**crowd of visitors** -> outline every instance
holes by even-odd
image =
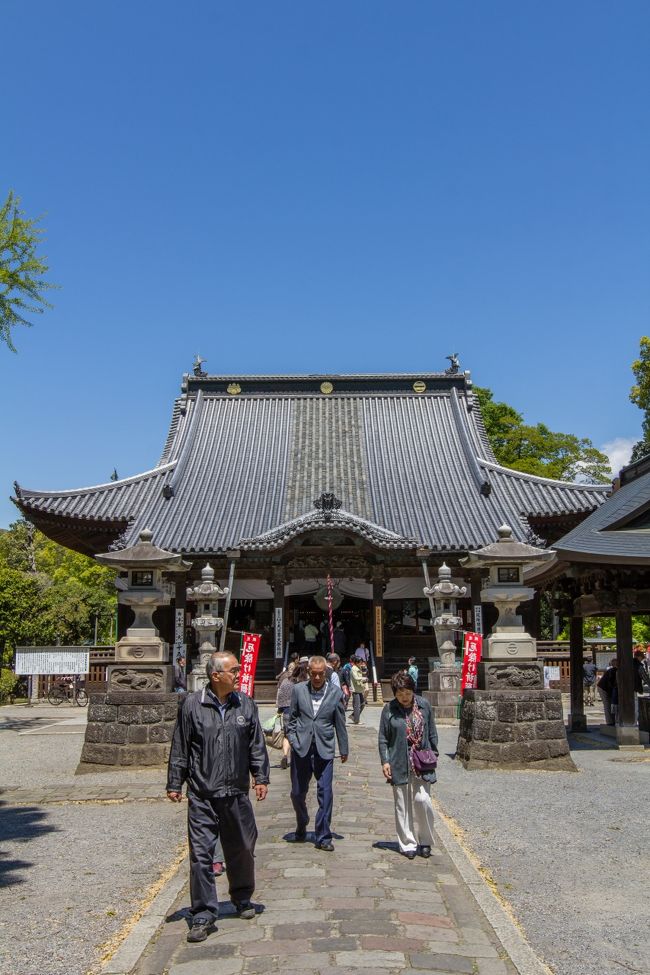
[[[191,917],[187,941],[203,942],[216,928],[219,909],[214,877],[226,870],[230,898],[240,918],[254,918],[254,853],[258,830],[249,796],[251,784],[258,802],[265,799],[269,783],[270,765],[256,703],[237,688],[240,665],[231,653],[213,653],[207,665],[208,686],[184,698],[175,727],[168,765],[167,797],[179,803],[187,787]],[[290,799],[297,821],[291,841],[305,843],[310,819],[307,803],[310,781],[315,778],[317,807],[314,836],[315,848],[327,853],[334,851],[332,827],[333,771],[336,749],[343,764],[350,753],[345,711],[350,697],[353,701],[352,722],[358,725],[367,692],[366,658],[355,653],[342,669],[339,653],[333,652],[326,658],[318,654],[302,657],[295,652],[278,680],[277,709],[283,723],[282,768],[290,764]],[[430,786],[436,780],[437,734],[431,706],[416,693],[415,680],[404,670],[392,679],[394,700],[383,707],[378,744],[382,772],[393,793],[398,851],[408,858],[429,857],[434,840]]]

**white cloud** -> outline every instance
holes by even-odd
[[[621,468],[627,465],[629,462],[632,450],[636,441],[629,438],[619,437],[602,445],[599,449],[608,456],[613,474],[617,476]]]

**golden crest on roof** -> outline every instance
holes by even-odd
[[[324,394],[328,395],[332,393],[334,388],[332,383],[328,381],[324,381],[320,386],[320,391]]]
[[[234,382],[229,384],[227,388],[227,392],[232,395],[236,395],[240,394],[242,390],[240,384]]]
[[[418,393],[422,393],[426,391],[426,382],[420,380],[413,383],[413,387],[414,392]]]

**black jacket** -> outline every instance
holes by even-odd
[[[223,717],[205,689],[188,695],[183,704],[174,731],[168,767],[167,790],[180,792],[184,783],[188,781],[189,791],[199,796],[216,798],[249,793],[251,774],[256,784],[268,784],[270,765],[256,704],[243,692],[231,692]]]

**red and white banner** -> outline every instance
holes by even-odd
[[[241,668],[239,678],[239,689],[248,695],[249,697],[253,697],[254,684],[255,674],[261,639],[260,634],[243,633],[242,638],[241,655],[240,664]]]
[[[483,638],[481,634],[473,632],[466,632],[464,636],[464,652],[462,669],[461,688],[461,695],[464,694],[465,689],[475,689],[477,686],[478,670],[478,665],[481,659]]]

